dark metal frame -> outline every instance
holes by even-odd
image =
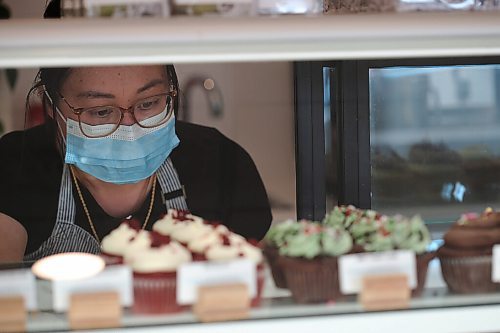
[[[322,68],[321,63],[302,62],[294,64],[295,97],[296,147],[296,171],[297,217],[313,220],[319,219],[326,209],[325,174],[325,151],[323,108],[323,84],[322,71],[317,69]]]
[[[362,208],[371,208],[370,124],[369,103],[369,68],[408,66],[471,65],[488,64],[500,64],[500,57],[494,57],[442,58],[367,60],[300,62],[294,63],[295,87],[297,197],[297,217],[321,221],[326,212],[326,195],[325,142],[323,108],[323,71],[325,67],[333,68],[335,73],[331,80],[332,141],[332,153],[337,162],[336,182],[338,186],[335,195],[338,204],[352,204]],[[500,77],[495,78],[500,86]]]

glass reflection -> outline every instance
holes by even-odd
[[[500,136],[500,65],[473,65],[469,66],[412,67],[377,68],[369,70],[370,100],[370,128],[372,191],[372,208],[386,212],[392,210],[406,214],[420,213],[428,222],[444,222],[453,220],[464,211],[481,211],[487,206],[495,206],[499,204],[500,172],[500,147],[498,143]]]

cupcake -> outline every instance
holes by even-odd
[[[185,222],[190,222],[196,220],[202,220],[201,218],[193,216],[189,212],[173,209],[168,209],[167,213],[160,219],[154,223],[152,229],[157,232],[161,234],[170,236],[176,229],[183,227]]]
[[[278,261],[282,268],[286,279],[286,283],[292,294],[293,299],[298,303],[308,303],[323,302],[340,299],[341,295],[339,285],[337,257],[352,250],[352,238],[346,230],[339,226],[326,226],[313,222],[302,222],[302,227],[299,233],[287,236],[285,242],[279,249],[280,254]]]
[[[417,287],[412,292],[412,296],[418,296],[422,293],[426,280],[429,262],[435,257],[436,253],[433,251],[428,251],[428,247],[431,242],[431,235],[423,220],[418,215],[409,219],[399,215],[391,217],[392,227],[391,233],[395,249],[401,249],[415,251],[416,257]]]
[[[132,255],[133,257],[136,252],[141,250],[150,248],[152,244],[153,240],[153,236],[155,232],[151,232],[146,230],[139,230],[135,236],[129,241],[123,253],[123,259],[125,263],[130,264]]]
[[[130,241],[134,238],[140,229],[139,224],[134,220],[126,220],[120,224],[118,228],[117,228],[112,231],[102,239],[101,246],[101,256],[105,261],[107,265],[121,264],[125,261],[123,259],[126,248],[129,246]]]
[[[225,226],[221,225],[215,225],[207,224],[208,228],[203,231],[203,233],[197,234],[197,237],[193,237],[187,242],[187,247],[191,252],[193,256],[193,260],[198,261],[202,261],[207,260],[206,256],[206,252],[210,247],[219,245],[223,243],[223,239],[221,235],[229,234],[229,230]],[[245,242],[244,237],[238,236],[240,242]],[[236,237],[236,234],[233,234],[232,238]]]
[[[297,234],[302,225],[290,219],[272,226],[267,233],[264,239],[263,253],[269,265],[273,279],[277,288],[287,288],[285,277],[281,268],[278,264],[279,248],[285,244],[285,240],[288,235]]]
[[[377,251],[382,251],[391,250],[393,247],[392,241],[390,237],[390,233],[386,230],[388,217],[373,210],[363,210],[351,205],[346,206],[338,206],[325,216],[323,223],[330,226],[336,226],[347,229],[353,240],[353,248],[352,252]]]
[[[187,249],[177,242],[172,240],[167,236],[163,236],[153,232],[151,246],[144,248],[139,248],[127,257],[128,262],[131,266],[133,271],[134,299],[133,311],[136,313],[147,314],[170,313],[182,311],[184,308],[177,303],[176,298],[176,289],[177,269],[183,264],[192,261],[191,255]]]
[[[439,248],[437,254],[441,263],[442,275],[450,290],[457,293],[481,293],[492,292],[500,290],[500,284],[492,282],[492,250],[494,244],[500,243],[500,212],[496,212],[491,209],[487,209],[479,215],[473,213],[463,214],[458,221],[454,223],[450,229],[445,233],[443,246]]]
[[[395,250],[410,250],[416,253],[416,257],[417,287],[412,291],[412,296],[416,296],[420,295],[425,284],[429,261],[435,257],[435,252],[426,252],[431,240],[430,234],[423,220],[418,216],[408,218],[401,215],[391,216],[383,215],[373,210],[365,210],[359,209],[353,206],[340,206],[334,208],[324,219],[325,225],[341,226],[347,229],[353,239],[354,244],[352,252],[379,252]]]
[[[205,256],[208,261],[226,261],[243,258],[248,259],[255,264],[256,270],[256,296],[251,301],[251,306],[255,307],[260,305],[263,288],[264,284],[265,276],[263,261],[263,256],[261,250],[255,245],[247,241],[241,236],[229,231],[226,233],[222,233],[218,235],[220,241],[209,246],[205,252]]]
[[[220,244],[221,242],[219,235],[225,233],[229,233],[227,227],[219,224],[211,224],[199,217],[186,212],[169,209],[167,214],[164,217],[153,224],[153,230],[163,235],[167,235],[189,249],[193,256],[193,260],[198,261],[206,260],[205,256],[205,252],[208,247],[214,244]],[[241,237],[242,241],[245,239]]]
[[[197,220],[187,221],[183,223],[182,227],[178,227],[174,230],[172,232],[170,236],[175,240],[186,246],[191,242],[201,237],[205,234],[213,231],[214,228],[210,225],[205,223],[202,219],[195,219]]]
[[[323,221],[324,224],[332,226],[340,226],[344,228],[348,229],[350,225],[357,220],[366,212],[360,209],[359,209],[352,205],[343,205],[339,206],[335,206],[329,213],[327,213]]]

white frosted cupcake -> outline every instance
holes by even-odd
[[[134,238],[131,239],[125,249],[123,254],[124,262],[128,264],[132,262],[134,256],[142,250],[150,248],[152,245],[153,240],[152,232],[145,230],[141,230],[137,232]]]
[[[124,260],[124,254],[130,242],[137,234],[137,228],[133,227],[133,222],[127,221],[121,223],[119,227],[115,229],[101,240],[101,257],[105,260],[106,264],[110,265],[115,264],[122,264]]]
[[[170,236],[174,230],[183,226],[182,220],[179,219],[178,211],[173,209],[168,209],[167,213],[160,219],[153,224],[152,230],[164,235]]]
[[[251,301],[251,306],[255,307],[260,305],[261,297],[264,284],[265,276],[263,261],[263,257],[261,249],[249,243],[241,236],[231,232],[219,235],[221,242],[211,245],[205,252],[206,259],[209,261],[225,261],[245,258],[248,259],[254,263],[256,268],[256,278],[257,294]]]
[[[212,226],[204,223],[203,220],[196,220],[194,221],[185,222],[182,227],[178,227],[174,230],[172,232],[170,236],[175,240],[187,246],[190,242],[199,238],[207,233],[212,232],[213,228]]]
[[[209,228],[205,229],[203,233],[198,235],[198,237],[192,237],[186,245],[193,255],[193,259],[196,261],[201,261],[206,260],[205,252],[209,248],[213,246],[219,245],[223,243],[223,239],[222,235],[226,235],[230,234],[229,230],[225,226],[221,225],[214,225],[206,224]],[[236,241],[236,237],[241,237],[237,239],[241,242],[245,241],[243,237],[237,235],[233,237]]]
[[[153,224],[152,230],[157,232],[163,235],[172,236],[175,234],[180,235],[181,239],[184,235],[184,231],[186,227],[193,223],[197,225],[204,224],[203,218],[190,214],[189,212],[176,210],[174,209],[169,209],[165,215],[161,219],[157,221]]]
[[[139,249],[132,255],[128,257],[134,276],[134,305],[133,310],[137,313],[168,313],[181,311],[184,308],[177,304],[176,299],[176,281],[177,269],[183,264],[192,261],[190,252],[179,243],[169,239],[169,237],[159,235],[155,233],[151,233],[152,239],[151,247]]]

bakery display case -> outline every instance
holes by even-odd
[[[480,214],[486,207],[499,208],[496,193],[496,139],[495,128],[499,110],[500,16],[494,12],[412,13],[297,17],[193,18],[102,20],[89,21],[78,19],[56,22],[37,20],[13,20],[0,23],[0,68],[6,68],[174,63],[186,67],[203,63],[229,65],[237,62],[283,64],[293,68],[295,123],[289,124],[295,132],[289,139],[296,142],[296,198],[291,219],[321,221],[338,205],[354,204],[364,210],[359,214],[370,220],[376,234],[388,232],[379,222],[382,217],[369,207],[387,215],[420,213],[426,221],[436,220],[441,228],[415,221],[418,236],[426,238],[425,251],[434,252],[441,244],[444,231],[471,207],[455,205],[451,213],[440,207],[429,209],[438,213],[434,216],[425,214],[425,205],[444,198],[467,198],[469,188],[484,188],[474,200],[475,211]],[[419,293],[408,299],[405,307],[367,311],[355,295],[322,298],[322,290],[310,299],[306,285],[302,296],[296,296],[274,277],[268,264],[263,269],[264,281],[260,305],[250,308],[247,319],[202,324],[191,310],[185,310],[175,314],[145,315],[126,308],[119,320],[124,331],[139,332],[187,331],[192,332],[216,332],[288,330],[294,333],[313,328],[319,331],[347,331],[484,332],[500,330],[500,322],[495,319],[500,308],[499,289],[462,294],[451,291],[442,277],[439,260],[427,261],[426,281]],[[67,313],[53,312],[53,285],[44,280],[36,280],[38,311],[29,312],[26,331],[39,332],[70,331]],[[442,82],[442,75],[454,78],[456,100],[449,101],[439,92],[450,84],[446,82],[432,90],[421,90],[424,82],[430,85]],[[484,129],[488,125],[491,129],[483,131],[487,148],[473,149],[479,142],[470,140],[469,134]],[[435,133],[437,140],[426,142],[418,132],[408,130],[418,126],[421,131]],[[348,253],[352,247],[339,249],[335,245],[328,248],[334,258]],[[336,244],[344,244],[348,233],[329,231],[336,234]],[[462,128],[463,136],[446,135],[445,126],[451,129]],[[490,210],[483,216],[468,216],[463,225],[490,216]],[[398,135],[413,134],[418,138],[407,145]],[[432,109],[428,103],[424,120],[420,103],[423,99],[434,102]],[[464,196],[460,196],[457,183],[468,185]],[[413,210],[407,210],[398,201],[415,203]],[[444,141],[451,137],[467,143],[457,148],[456,141]],[[429,240],[424,236],[423,227],[429,228]],[[341,223],[329,219],[335,230]],[[292,264],[289,276],[299,269]],[[488,88],[477,88],[478,82],[485,83]],[[455,187],[449,192],[445,185],[449,183]],[[307,235],[324,231],[307,230]],[[469,112],[483,112],[475,118]],[[295,249],[304,244],[298,239]],[[352,212],[343,210],[342,214],[349,216]],[[434,66],[423,71],[422,66]]]

